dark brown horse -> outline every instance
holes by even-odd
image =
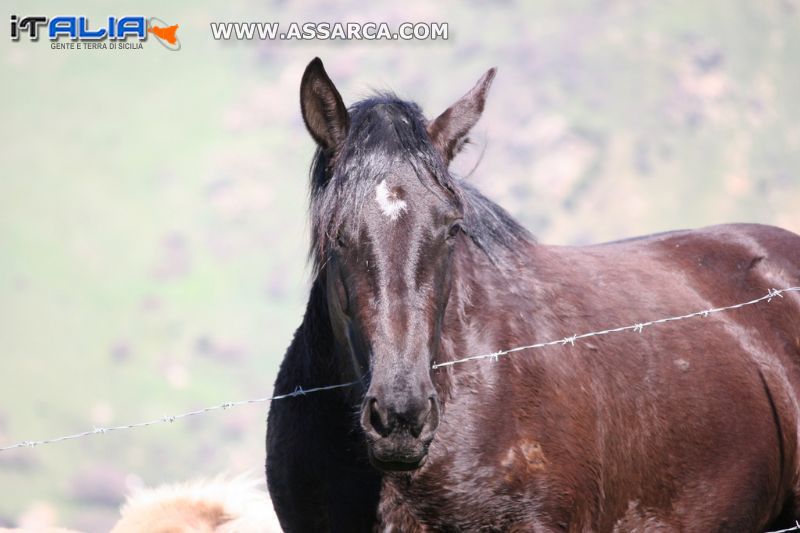
[[[480,116],[495,70],[439,117],[428,122],[416,105],[383,93],[346,108],[318,58],[309,64],[300,85],[303,118],[318,147],[311,176],[312,255],[316,272],[306,313],[281,366],[274,393],[354,381],[355,386],[273,402],[268,418],[268,485],[282,526],[288,531],[756,531],[788,524],[799,514],[800,299],[795,291],[773,301],[700,318],[578,341],[574,343],[432,370],[432,364],[600,329],[740,302],[764,295],[770,288],[800,285],[800,237],[778,228],[755,225],[731,225],[662,234],[595,246],[571,247],[540,245],[503,210],[447,171],[447,166]]]

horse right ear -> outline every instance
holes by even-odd
[[[482,76],[470,91],[430,123],[427,127],[428,133],[434,145],[442,155],[447,164],[451,161],[465,141],[470,130],[477,122],[482,114],[489,89],[496,73],[496,68],[491,68]]]
[[[302,78],[300,90],[300,100],[303,119],[309,132],[319,146],[324,150],[330,152],[336,152],[342,144],[347,134],[349,126],[349,116],[339,93],[325,71],[322,61],[317,56],[307,66]]]

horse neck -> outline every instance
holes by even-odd
[[[462,314],[466,313],[471,319],[479,319],[483,316],[494,316],[508,311],[508,305],[519,298],[521,294],[530,294],[530,290],[536,285],[535,259],[536,243],[520,240],[511,248],[505,248],[498,244],[491,254],[487,253],[470,240],[465,239],[465,243],[456,250],[453,261],[453,288],[448,306],[455,304],[453,309],[463,309]]]
[[[521,240],[513,249],[496,250],[491,257],[468,239],[454,252],[451,289],[442,325],[442,340],[436,362],[444,362],[510,347],[509,343],[517,342],[516,336],[523,333],[515,331],[509,313],[516,314],[516,310],[536,306],[531,300],[537,300],[538,286],[536,275],[535,260],[537,247],[535,243]]]

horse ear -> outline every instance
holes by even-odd
[[[443,156],[447,164],[451,161],[463,144],[469,131],[478,121],[483,111],[487,94],[496,73],[496,68],[491,68],[485,73],[471,90],[429,124],[427,130],[434,144]]]
[[[349,126],[349,115],[338,91],[328,76],[320,59],[316,57],[307,66],[302,78],[300,90],[300,100],[303,119],[310,134],[323,150],[334,152],[340,147],[346,137]]]

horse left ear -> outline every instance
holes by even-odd
[[[435,146],[440,152],[447,163],[451,161],[463,144],[469,131],[478,121],[483,111],[487,94],[496,73],[496,68],[491,68],[485,73],[471,90],[429,124],[427,128],[428,133]]]
[[[349,126],[349,116],[340,94],[327,74],[321,60],[317,57],[308,64],[302,78],[300,90],[300,100],[303,119],[310,134],[322,149],[329,152],[336,152],[341,146],[347,134]]]

